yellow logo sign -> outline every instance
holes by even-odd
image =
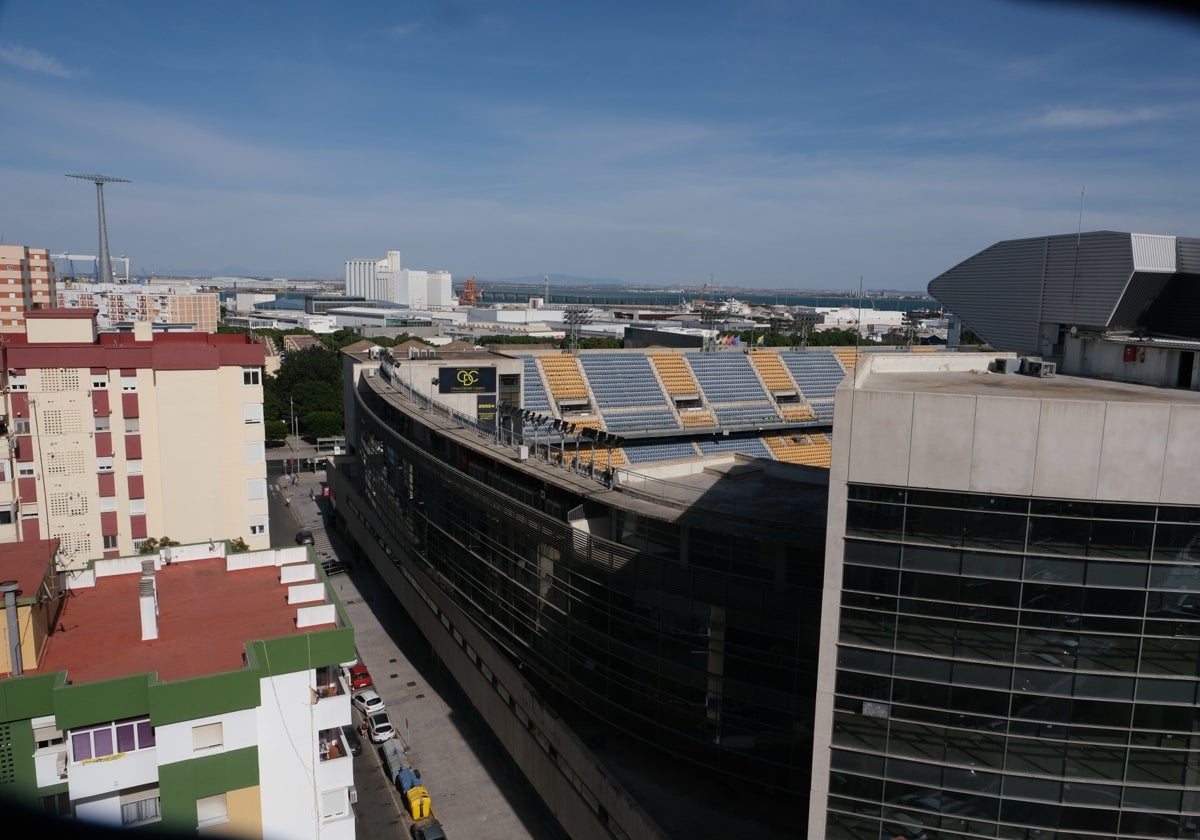
[[[457,373],[457,380],[460,385],[468,388],[473,386],[478,382],[480,377],[478,369],[459,369]]]

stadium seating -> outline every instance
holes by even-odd
[[[813,350],[781,353],[779,357],[799,386],[802,394],[810,402],[821,400],[831,400],[837,387],[845,376],[845,370],[837,357],[830,349],[820,348]]]
[[[646,356],[654,367],[668,394],[672,396],[680,396],[699,395],[700,388],[683,358],[679,353],[653,352]]]
[[[538,357],[545,375],[551,394],[556,401],[582,399],[589,399],[588,390],[575,356],[563,354],[551,354]]]
[[[737,452],[754,457],[767,458],[773,457],[771,452],[759,437],[735,440],[725,439],[699,441],[698,445],[702,454],[709,455],[732,452]]]
[[[645,356],[639,353],[592,353],[579,356],[579,361],[599,410],[635,407],[648,407],[668,409],[666,398],[651,365]]]
[[[638,464],[658,461],[688,459],[696,457],[697,453],[696,449],[690,441],[664,444],[654,443],[640,443],[631,445],[627,444],[624,448],[626,456],[630,464]]]
[[[764,441],[776,459],[786,462],[828,468],[831,462],[831,443],[827,435],[817,433],[800,435],[776,434],[764,435]]]

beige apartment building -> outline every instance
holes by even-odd
[[[243,537],[252,550],[269,547],[266,467],[263,425],[263,346],[244,336],[192,332],[154,333],[149,322],[138,322],[133,333],[97,333],[96,309],[55,309],[26,311],[27,333],[10,337],[0,349],[4,417],[0,429],[0,542],[57,538],[66,568],[82,567],[91,559],[135,554],[147,538],[168,536],[185,544]]]
[[[17,245],[0,245],[0,334],[24,332],[25,326],[25,313],[29,310],[54,306],[56,298],[56,278],[49,250]]]
[[[198,291],[194,286],[164,283],[141,285],[119,284],[65,283],[58,288],[56,298],[58,306],[71,309],[98,309],[98,327],[105,329],[124,322],[147,321],[156,324],[191,324],[196,332],[216,333],[219,319],[219,301],[216,293]]]

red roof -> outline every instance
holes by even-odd
[[[34,598],[45,577],[58,549],[58,539],[41,540],[13,543],[0,545],[0,581],[16,580],[19,587],[18,599]]]
[[[296,629],[296,605],[287,604],[287,586],[281,583],[278,566],[226,572],[224,558],[214,558],[168,565],[157,572],[159,608],[157,640],[142,641],[139,596],[140,574],[127,574],[99,579],[95,588],[73,590],[63,601],[62,611],[36,671],[27,669],[27,673],[67,672],[67,679],[76,684],[156,671],[160,680],[177,680],[242,669],[245,642],[309,631]]]

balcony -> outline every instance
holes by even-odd
[[[314,711],[314,724],[319,731],[337,728],[351,723],[350,703],[346,685],[341,677],[339,668],[327,666],[316,670],[316,684],[313,690],[313,702],[316,707]]]
[[[316,769],[316,779],[319,789],[326,790],[353,786],[353,759],[339,727],[320,730],[318,738],[318,765]]]

